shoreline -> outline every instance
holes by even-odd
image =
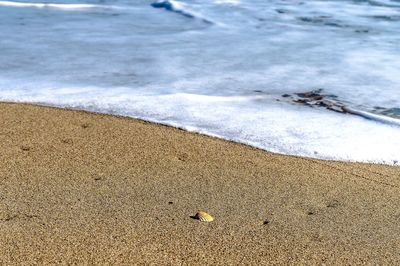
[[[142,264],[162,263],[179,264],[207,263],[216,264],[297,264],[301,263],[394,264],[400,262],[397,250],[400,246],[399,207],[400,167],[390,165],[321,160],[304,157],[277,154],[242,144],[143,120],[120,116],[30,104],[1,102],[0,107],[0,226],[0,264],[18,264],[28,261],[34,263],[121,264],[131,262]],[[191,218],[199,209],[211,213],[215,219],[212,223],[202,223]]]
[[[378,165],[383,165],[400,168],[400,162],[387,163],[366,161],[348,160],[333,159],[319,158],[309,156],[301,155],[289,154],[272,151],[267,150],[247,143],[225,138],[214,134],[209,134],[196,131],[192,131],[182,127],[160,122],[148,120],[141,118],[124,115],[108,113],[97,111],[91,111],[79,108],[67,107],[62,107],[54,105],[42,103],[17,102],[9,101],[0,101],[0,105],[3,104],[13,104],[56,109],[57,110],[61,110],[79,112],[96,115],[102,115],[106,116],[115,117],[121,119],[135,120],[140,122],[152,124],[158,126],[170,128],[183,131],[203,137],[225,141],[231,143],[238,145],[242,145],[246,147],[264,152],[278,155],[304,159],[314,161],[314,160],[323,162],[346,163],[365,164]]]

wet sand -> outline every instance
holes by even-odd
[[[256,265],[291,264],[400,264],[400,168],[392,166],[326,161],[274,154],[243,145],[129,118],[21,104],[0,103],[0,265],[37,264],[87,264],[222,265],[251,264]],[[216,219],[210,223],[205,223],[191,218],[198,210],[206,210]]]

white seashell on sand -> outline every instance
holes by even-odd
[[[199,220],[203,222],[210,222],[214,220],[214,218],[209,214],[203,211],[198,211],[193,218]]]

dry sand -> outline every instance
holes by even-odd
[[[114,264],[211,265],[248,264],[260,265],[279,264],[400,264],[400,168],[380,165],[332,162],[274,154],[238,144],[132,119],[31,105],[0,103],[0,265],[37,264]],[[198,210],[205,210],[214,216],[214,222],[205,223],[189,218]]]

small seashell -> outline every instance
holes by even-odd
[[[194,217],[193,215],[193,218],[199,220],[203,222],[210,222],[214,220],[214,218],[209,214],[203,211],[199,211],[199,213],[198,211]]]

